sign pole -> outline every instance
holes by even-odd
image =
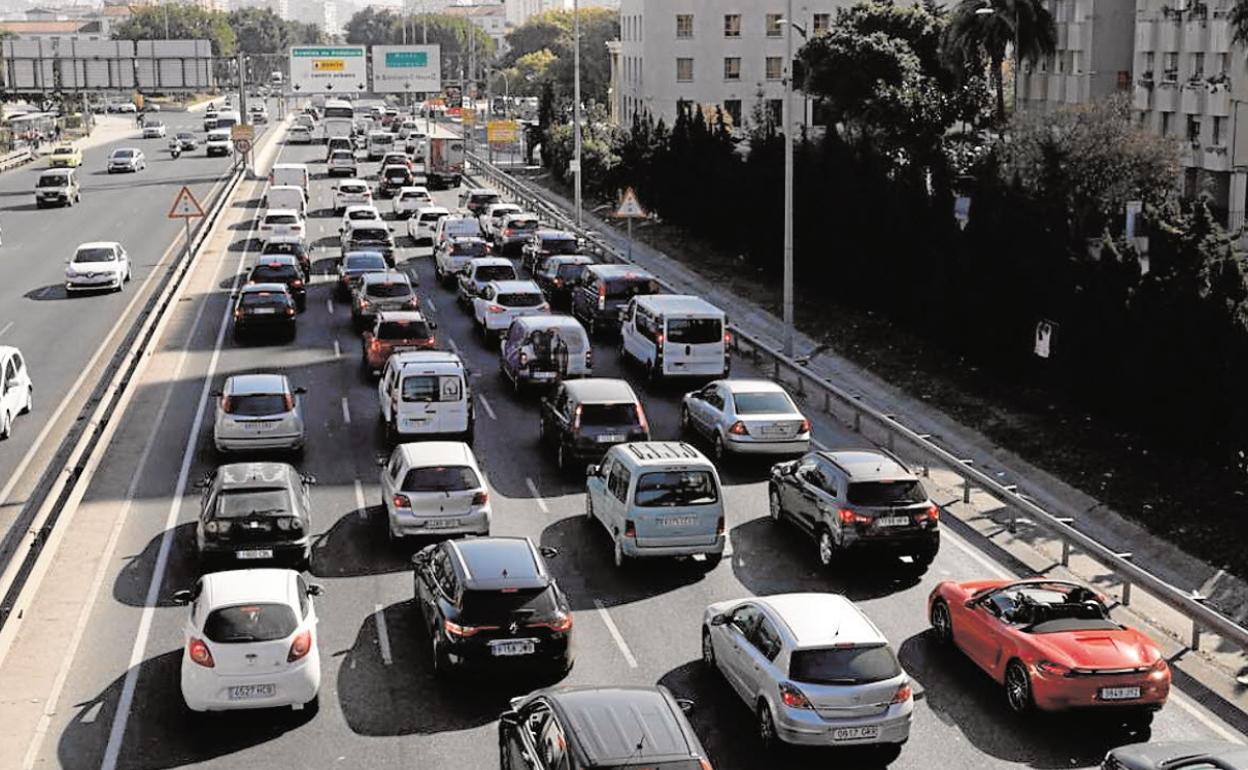
[[[627,255],[629,261],[632,262],[633,238],[633,217],[629,216],[627,219],[627,236],[628,240]]]
[[[185,257],[188,263],[191,257],[191,232],[190,217],[183,217],[185,229],[185,244],[184,249]]]

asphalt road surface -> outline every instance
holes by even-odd
[[[63,696],[33,757],[36,767],[96,768],[457,768],[497,768],[496,718],[511,697],[536,685],[524,680],[438,684],[431,674],[426,643],[417,636],[409,555],[388,545],[379,498],[376,458],[383,451],[374,383],[361,374],[359,338],[351,329],[348,307],[332,298],[330,281],[315,281],[294,344],[233,343],[226,320],[228,293],[240,267],[253,261],[248,219],[234,225],[228,251],[202,261],[196,280],[215,289],[205,299],[181,304],[161,347],[186,351],[185,368],[143,384],[87,496],[87,505],[125,506],[112,558],[76,655],[67,663]],[[561,552],[549,563],[574,605],[576,660],[568,684],[662,684],[697,703],[691,719],[718,770],[788,767],[872,767],[869,757],[851,752],[799,751],[782,758],[761,754],[750,713],[723,681],[699,663],[699,622],[706,603],[745,595],[800,591],[840,591],[859,603],[889,637],[915,684],[916,709],[910,742],[893,768],[1079,768],[1095,766],[1120,737],[1079,716],[1019,720],[1006,713],[1003,693],[962,658],[937,649],[926,629],[924,599],[937,581],[1004,575],[1002,568],[947,530],[938,559],[922,577],[896,562],[853,563],[827,574],[818,570],[813,543],[767,518],[765,464],[736,464],[724,469],[729,555],[709,575],[682,563],[656,563],[620,574],[612,567],[607,537],[584,519],[583,478],[561,475],[538,445],[536,399],[514,396],[497,371],[497,350],[482,343],[449,292],[435,284],[428,249],[411,247],[403,222],[394,222],[402,267],[418,279],[426,311],[439,322],[438,338],[461,353],[471,369],[478,402],[475,450],[492,486],[495,534],[526,535]],[[315,475],[312,574],[326,589],[317,601],[323,680],[319,713],[259,712],[197,717],[183,706],[177,678],[186,612],[167,597],[194,580],[193,527],[199,504],[192,482],[214,467],[204,378],[215,387],[230,373],[281,370],[309,391],[305,401],[310,440],[301,468]],[[321,146],[284,148],[281,161],[307,161],[314,172],[311,230],[316,272],[330,271],[337,252],[337,235]],[[627,376],[642,396],[656,438],[677,438],[680,386],[645,387],[637,371],[621,369],[613,341],[595,342],[596,376]],[[1172,701],[1154,722],[1153,739],[1217,738],[1203,709]],[[862,439],[817,416],[815,436],[828,447],[858,444]],[[55,284],[60,259],[30,280],[25,291]],[[59,316],[30,322],[31,347],[41,330],[65,328]],[[67,233],[41,250],[56,255],[87,234]],[[86,217],[96,196],[88,187],[84,208],[69,215]],[[754,375],[746,361],[736,361],[734,376]],[[435,194],[443,205],[455,206],[454,192]],[[163,201],[179,182],[156,185]],[[100,236],[112,232],[101,209]],[[147,219],[134,228],[163,226]]]

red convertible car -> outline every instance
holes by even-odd
[[[1145,729],[1168,697],[1172,672],[1158,647],[1144,634],[1111,620],[1102,596],[1079,584],[1042,578],[1023,580],[989,580],[939,583],[928,599],[929,620],[938,640],[955,646],[1005,688],[1008,706],[1015,712],[1079,709],[1121,710],[1132,728]]]

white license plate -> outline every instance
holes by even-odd
[[[896,527],[909,525],[911,522],[910,518],[906,516],[893,516],[889,517],[882,517],[877,519],[876,522],[880,527]]]
[[[264,432],[272,430],[276,425],[276,423],[262,422],[248,422],[242,424],[245,430],[253,432]]]
[[[1130,687],[1108,687],[1100,688],[1099,693],[1100,700],[1121,700],[1138,699],[1141,695],[1141,688],[1138,686]]]
[[[431,529],[445,529],[458,527],[462,525],[462,521],[457,519],[441,519],[437,520],[431,520],[426,523],[426,528]]]
[[[624,441],[626,437],[621,434],[602,434],[595,439],[599,443],[607,443],[620,442]]]
[[[516,656],[533,654],[535,651],[535,645],[532,641],[526,640],[519,640],[515,641],[502,641],[490,642],[492,656]]]
[[[228,688],[228,696],[230,700],[242,700],[268,698],[273,697],[276,693],[276,688],[275,684],[256,684],[252,685],[245,685],[233,686]]]
[[[680,517],[669,517],[659,519],[659,523],[663,526],[673,527],[680,526],[688,526],[697,523],[697,516],[682,516]]]
[[[538,371],[540,372],[531,372],[530,378],[536,380],[545,380],[552,379],[557,375],[553,372]]]
[[[273,558],[273,549],[254,549],[252,550],[241,550],[236,553],[237,558],[241,560],[248,560],[269,559]]]
[[[865,739],[869,739],[878,737],[879,730],[878,726],[863,726],[859,727],[837,728],[832,731],[832,737],[834,741],[843,741]]]
[[[256,308],[253,310],[253,314],[258,315],[265,315],[276,314],[276,308],[265,308]]]
[[[760,433],[765,436],[784,436],[787,432],[785,428],[776,426],[763,426]]]

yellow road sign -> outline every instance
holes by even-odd
[[[463,108],[461,111],[462,122],[464,126],[475,126],[476,122],[476,110],[472,108]]]
[[[328,72],[331,71],[345,71],[345,62],[341,59],[317,59],[312,62],[314,71]]]
[[[255,135],[255,127],[249,124],[236,124],[231,127],[231,139],[236,142],[241,140],[254,141]]]
[[[518,125],[516,121],[508,120],[495,120],[487,122],[487,141],[491,144],[515,144],[518,140]]]

